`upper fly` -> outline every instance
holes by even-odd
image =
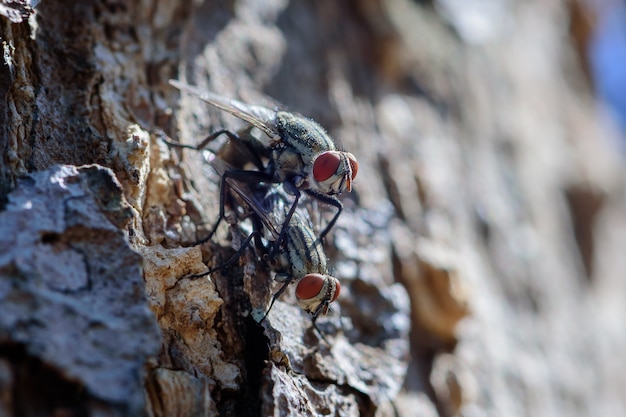
[[[358,164],[353,154],[336,149],[335,143],[324,129],[316,122],[299,114],[271,109],[261,106],[251,105],[224,97],[175,80],[169,80],[171,85],[239,118],[262,131],[267,138],[255,138],[259,142],[251,146],[270,157],[267,165],[259,166],[259,171],[241,171],[234,174],[239,182],[283,182],[287,190],[295,196],[294,206],[298,204],[300,190],[319,200],[336,207],[338,211],[320,234],[320,238],[324,237],[333,226],[341,212],[343,206],[336,196],[345,190],[351,191],[353,182],[358,172]],[[184,146],[200,149],[220,134],[227,134],[231,140],[239,139],[236,135],[225,130],[221,130],[196,146]],[[285,220],[285,226],[290,221],[288,216]]]

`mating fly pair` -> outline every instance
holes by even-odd
[[[167,142],[175,146],[201,150],[220,135],[225,134],[230,140],[217,152],[212,164],[222,176],[220,188],[220,216],[207,238],[197,242],[201,243],[211,238],[225,214],[224,209],[227,189],[231,189],[250,208],[255,229],[242,246],[241,252],[254,238],[258,250],[263,246],[261,237],[263,228],[269,232],[269,247],[265,248],[265,258],[276,273],[276,278],[285,282],[273,298],[269,309],[291,281],[298,281],[296,292],[299,305],[313,316],[313,325],[320,312],[326,314],[330,303],[338,297],[340,288],[338,280],[328,274],[327,259],[323,250],[321,241],[336,221],[342,209],[342,204],[335,196],[346,189],[350,191],[352,182],[357,174],[358,166],[353,154],[336,150],[334,143],[321,126],[309,119],[288,112],[271,110],[265,107],[253,106],[219,96],[176,81],[170,80],[172,85],[240,118],[252,125],[238,135],[226,130],[216,132],[196,146]],[[318,238],[305,218],[295,211],[301,195],[300,190],[312,197],[336,207],[337,212]],[[288,199],[274,183],[282,183],[286,191],[294,197],[288,212],[286,203]],[[252,127],[256,127],[266,134],[268,140],[252,135]],[[279,231],[276,226],[281,217],[283,221]],[[217,268],[196,276],[203,276],[212,273]],[[251,170],[243,168],[251,164],[257,169]],[[239,254],[226,263],[232,262]]]
[[[275,280],[283,283],[282,287],[275,293],[265,314],[259,321],[264,320],[276,300],[286,289],[291,282],[296,282],[296,297],[300,307],[312,315],[314,327],[320,313],[326,315],[330,304],[338,298],[340,291],[339,281],[328,273],[327,259],[320,240],[317,236],[303,211],[299,210],[294,211],[287,225],[283,222],[290,202],[288,197],[280,186],[269,184],[247,184],[228,179],[228,187],[231,192],[231,204],[237,204],[244,209],[243,216],[252,220],[253,229],[234,256],[224,263],[204,273],[193,275],[189,278],[196,278],[207,275],[235,262],[254,238],[256,252],[266,261],[275,273]],[[233,144],[227,143],[214,156],[210,163],[221,176],[231,168],[224,158],[224,149]],[[282,231],[277,230],[277,225],[282,225]],[[268,245],[263,244],[263,238],[267,239]]]

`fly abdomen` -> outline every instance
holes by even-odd
[[[287,249],[289,253],[293,274],[299,277],[312,273],[316,273],[327,274],[327,260],[321,244],[309,226],[304,223],[297,213],[295,213],[290,223],[287,238]]]

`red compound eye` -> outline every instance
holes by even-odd
[[[338,280],[335,280],[336,288],[335,294],[331,300],[331,302],[333,302],[338,298],[340,294],[341,286]]]
[[[323,275],[319,274],[309,274],[302,278],[298,284],[296,288],[296,295],[299,299],[308,300],[312,299],[318,296],[322,290],[324,283],[325,279]]]
[[[351,180],[354,180],[357,174],[358,170],[358,163],[355,157],[355,156],[350,153],[348,153],[348,157],[352,172]]]
[[[314,162],[313,167],[313,176],[316,181],[320,182],[326,180],[336,173],[338,168],[341,161],[340,157],[337,152],[330,151],[326,151],[318,156]]]

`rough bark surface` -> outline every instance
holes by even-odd
[[[601,125],[580,64],[568,40],[568,2],[508,2],[479,10],[474,2],[244,0],[211,2],[161,0],[60,2],[0,1],[0,35],[4,55],[0,72],[0,203],[0,416],[73,415],[274,415],[401,416],[508,415],[626,415],[626,334],[623,329],[626,262],[621,252],[626,240],[623,161],[610,149],[611,133]],[[185,277],[230,258],[246,236],[237,223],[224,226],[209,244],[188,246],[205,235],[218,216],[218,178],[201,153],[168,148],[157,132],[191,145],[218,128],[238,129],[243,123],[168,86],[169,77],[255,104],[282,103],[320,122],[358,158],[360,167],[353,192],[342,196],[345,209],[326,242],[327,254],[343,289],[332,313],[318,321],[324,341],[289,293],[276,303],[266,321],[259,325],[251,316],[266,307],[275,289],[269,267],[248,250],[238,264],[196,281]],[[321,218],[332,212],[320,203]]]

